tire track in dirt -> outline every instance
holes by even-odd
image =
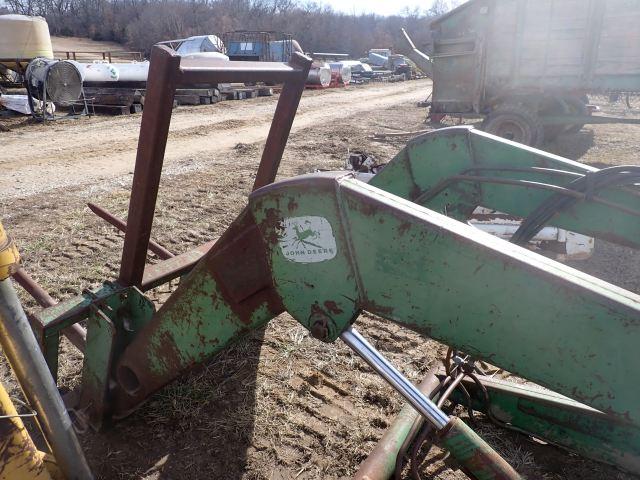
[[[141,115],[122,117],[97,117],[44,125],[33,125],[2,134],[3,155],[0,161],[4,174],[0,180],[0,193],[5,197],[23,197],[60,187],[85,185],[113,179],[133,172]],[[232,149],[239,143],[250,144],[265,141],[276,102],[275,97],[240,102],[225,102],[210,106],[180,108],[174,112],[165,158],[165,165],[187,162],[196,158],[208,159],[213,150],[217,154]],[[305,93],[292,130],[292,135],[336,118],[344,119],[405,102],[422,100],[430,91],[430,82],[423,80],[398,84],[387,84]]]

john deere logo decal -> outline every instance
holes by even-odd
[[[330,260],[336,256],[336,243],[330,223],[325,218],[316,216],[306,216],[304,217],[297,217],[287,218],[283,220],[279,243],[283,254],[288,260],[299,263],[315,263]]]

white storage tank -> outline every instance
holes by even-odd
[[[308,76],[307,83],[309,85],[316,85],[327,88],[326,87],[330,86],[332,77],[331,69],[328,65],[324,63],[318,64],[314,63],[310,69]]]
[[[351,82],[351,68],[345,65],[341,62],[335,62],[329,64],[331,70],[332,78],[332,83],[339,83],[347,85]]]
[[[118,82],[120,74],[118,69],[112,64],[102,61],[96,61],[89,63],[85,63],[69,60],[78,70],[82,77],[82,82]]]
[[[120,63],[112,64],[119,72],[119,81],[124,82],[146,82],[147,80],[150,62],[146,61],[140,62]]]
[[[8,67],[13,69],[17,68],[15,59],[26,60],[20,63],[25,68],[29,61],[38,57],[53,58],[52,45],[47,22],[42,17],[34,17],[10,14],[11,15],[0,15],[0,62]]]
[[[185,54],[181,54],[181,58],[186,59],[209,59],[225,61],[229,61],[229,57],[223,53],[215,52],[195,52],[193,53]]]

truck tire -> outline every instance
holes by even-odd
[[[589,101],[587,96],[569,95],[560,97],[555,96],[544,99],[538,112],[539,117],[562,115],[578,115],[585,116],[590,115],[587,105]],[[585,124],[559,124],[557,125],[548,125],[544,126],[545,139],[548,141],[557,138],[560,134],[573,133],[578,133]]]
[[[482,128],[485,132],[493,134],[516,142],[535,147],[542,145],[544,138],[544,129],[536,113],[524,105],[512,103],[505,103],[495,108],[483,121]]]
[[[571,110],[568,104],[562,98],[555,96],[549,96],[541,100],[538,111],[538,116],[543,119],[549,117],[567,115],[571,114]],[[566,132],[570,125],[564,124],[557,124],[555,125],[544,125],[544,133],[546,141],[553,141],[560,135]]]
[[[565,98],[565,102],[566,102],[570,110],[572,115],[582,115],[587,116],[592,114],[587,107],[589,101],[588,97],[585,95],[581,97],[575,96]],[[584,123],[580,124],[575,124],[567,126],[566,131],[568,133],[577,133],[581,131],[585,124]]]

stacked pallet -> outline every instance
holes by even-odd
[[[104,87],[84,86],[84,94],[90,108],[94,113],[115,114],[122,114],[137,113],[141,112],[144,106],[146,90],[141,88],[121,87]],[[207,89],[180,89],[176,90],[175,101],[174,105],[204,105],[216,103],[222,99],[219,89],[214,88]]]
[[[144,108],[146,91],[144,82],[118,82],[118,87],[106,82],[99,84],[95,83],[84,86],[84,94],[90,112],[106,114],[119,115],[141,112]],[[226,84],[222,84],[217,88],[205,88],[178,89],[175,94],[174,105],[207,105],[216,103],[223,100],[236,100],[249,99],[264,96],[272,96],[275,88],[262,85],[251,86]]]
[[[176,90],[175,100],[177,105],[205,105],[217,103],[222,99],[220,92],[217,88],[213,88],[209,89],[180,89]]]
[[[274,92],[273,87],[263,86],[260,85],[252,86],[225,84],[221,84],[219,85],[221,97],[226,100],[238,100],[249,99],[266,96],[273,96]]]

